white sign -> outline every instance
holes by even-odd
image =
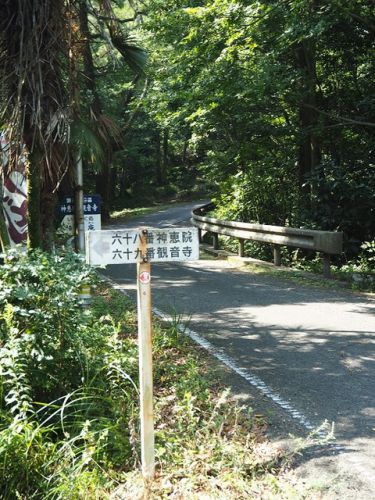
[[[92,215],[84,214],[84,221],[85,231],[101,230],[101,214],[90,214]],[[65,215],[61,223],[60,227],[69,234],[74,235],[74,216],[69,214],[70,215]]]
[[[199,260],[199,246],[198,229],[191,227],[185,227],[183,228],[168,228],[162,229],[148,228],[144,228],[133,230],[114,230],[94,231],[86,232],[86,262],[92,265],[125,264],[144,262],[165,262]]]
[[[22,150],[17,158],[14,143],[10,144],[4,133],[0,133],[0,173],[3,177],[3,192],[0,192],[0,197],[2,200],[2,208],[4,215],[10,241],[10,245],[13,246],[25,242],[27,235],[27,182],[25,170],[26,166],[26,152],[25,145],[22,145]],[[16,161],[10,170],[9,166],[9,159],[11,155],[16,156]]]

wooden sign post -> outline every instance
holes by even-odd
[[[146,480],[153,478],[155,466],[154,439],[153,396],[152,344],[152,314],[151,291],[151,264],[143,257],[143,262],[137,263],[137,296],[138,318],[139,360],[140,407],[141,435],[141,449],[142,471],[143,475]],[[139,249],[142,255],[147,255],[147,249],[146,245],[148,232],[144,228],[139,243]]]
[[[138,318],[139,359],[141,444],[142,472],[145,480],[153,479],[155,467],[153,403],[152,341],[151,269],[151,262],[176,262],[199,259],[199,249],[198,228],[186,227],[184,228],[168,228],[164,229],[142,228],[135,230],[122,230],[90,231],[86,232],[86,263],[97,266],[132,263],[137,264],[137,296]]]
[[[147,479],[154,477],[154,436],[153,413],[153,383],[152,360],[152,345],[151,292],[151,267],[150,263],[137,263],[137,289],[138,323],[139,355],[140,400],[141,440],[141,448],[142,468],[143,476]]]

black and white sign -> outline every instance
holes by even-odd
[[[84,195],[84,205],[83,207],[85,215],[96,214],[101,214],[101,197],[97,193],[93,195]],[[72,214],[74,213],[74,198],[70,196],[67,196],[63,198],[62,202],[59,206],[59,211],[61,216]]]
[[[83,204],[84,214],[84,219],[85,231],[101,230],[101,199],[100,195],[95,194],[93,195],[85,195]],[[74,198],[70,196],[63,197],[62,203],[59,206],[59,214],[63,217],[61,223],[61,228],[69,234],[74,235]]]
[[[144,228],[133,230],[118,230],[92,231],[86,233],[86,260],[88,264],[95,265],[122,264],[144,262],[166,262],[195,260],[199,260],[199,245],[198,232],[197,228],[189,227],[183,228],[168,228],[164,229]]]

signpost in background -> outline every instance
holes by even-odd
[[[97,266],[111,264],[137,264],[137,296],[138,318],[139,358],[140,388],[141,438],[142,471],[145,479],[153,479],[155,466],[153,408],[152,338],[151,305],[151,262],[177,262],[199,259],[199,248],[198,229],[191,227],[167,229],[143,228],[132,230],[111,230],[86,232],[86,263]]]
[[[93,195],[85,195],[83,200],[84,222],[85,231],[100,230],[101,228],[101,199],[100,195],[95,194]],[[62,219],[60,227],[73,236],[75,227],[74,218],[74,196],[65,196],[59,206],[59,214]]]

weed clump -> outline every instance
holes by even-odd
[[[109,466],[133,467],[129,423],[132,419],[136,394],[132,379],[137,374],[131,360],[136,357],[134,343],[120,338],[120,325],[112,321],[102,323],[94,307],[90,310],[81,308],[79,290],[82,284],[96,285],[97,279],[75,254],[52,255],[36,252],[27,255],[11,250],[0,270],[0,490],[4,498],[78,498],[94,488],[99,490],[110,483]]]

